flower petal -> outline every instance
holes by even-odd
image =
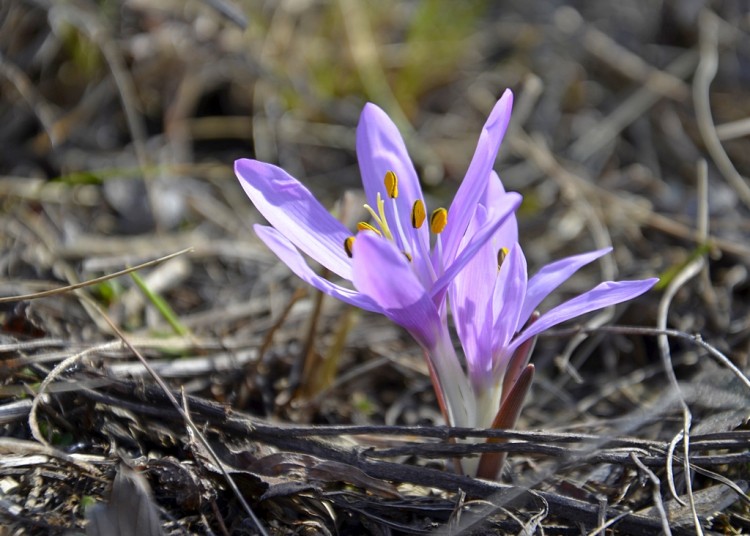
[[[371,232],[358,232],[353,248],[353,281],[356,288],[380,307],[383,314],[406,329],[427,349],[434,347],[441,328],[441,321],[437,309],[404,256],[393,243]]]
[[[463,348],[469,370],[487,370],[491,369],[492,349],[491,345],[492,339],[491,333],[492,325],[491,291],[497,278],[497,256],[490,245],[479,249],[476,254],[456,276],[449,288],[451,305],[455,327]],[[469,242],[471,237],[481,228],[485,226],[488,217],[486,208],[480,204],[468,228],[463,242]],[[485,359],[487,363],[481,364]]]
[[[346,303],[369,311],[381,313],[381,309],[369,298],[354,290],[336,285],[318,275],[309,267],[304,258],[289,240],[278,231],[272,227],[256,224],[254,229],[259,238],[299,277],[319,290]]]
[[[351,262],[344,250],[344,240],[352,234],[318,202],[308,189],[279,167],[249,159],[240,159],[235,162],[235,172],[245,192],[259,211],[283,236],[302,251],[342,278],[352,280]]]
[[[509,247],[516,243],[518,238],[518,228],[515,214],[510,214],[494,233],[484,244],[468,264],[457,275],[451,288],[451,303],[455,312],[453,317],[463,320],[456,322],[456,328],[467,359],[480,359],[485,356],[489,363],[491,359],[491,338],[492,320],[484,317],[492,314],[492,294],[489,289],[494,288],[497,277],[497,255],[500,248]],[[492,171],[488,186],[459,245],[459,253],[470,243],[472,237],[490,221],[500,216],[505,205],[501,200],[507,195],[500,179],[496,172]]]
[[[500,355],[500,350],[506,346],[519,328],[520,315],[527,287],[527,264],[520,245],[516,243],[511,247],[500,268],[493,296],[493,341],[492,345],[495,352],[495,359],[506,359],[510,356]],[[492,362],[495,371],[504,370],[507,364],[506,362]]]
[[[367,103],[361,113],[356,135],[356,151],[364,188],[369,205],[377,211],[377,196],[379,192],[385,201],[385,211],[389,224],[395,222],[395,213],[392,200],[387,197],[383,180],[388,171],[393,171],[398,179],[399,194],[395,201],[398,208],[399,220],[404,231],[411,232],[411,213],[414,202],[423,199],[418,177],[398,128],[383,110],[374,104]],[[424,225],[417,233],[424,244],[428,245],[428,229]],[[399,237],[395,237],[399,246],[403,250],[411,249],[408,244],[402,244]]]
[[[485,226],[472,236],[468,244],[458,254],[451,264],[446,267],[444,273],[440,275],[432,287],[430,293],[435,303],[441,303],[447,286],[476,254],[482,247],[486,247],[490,239],[505,222],[508,218],[513,217],[515,211],[521,203],[522,198],[519,193],[511,192],[503,196],[493,216]]]
[[[448,225],[445,230],[444,259],[448,264],[456,255],[458,246],[470,220],[474,212],[476,205],[486,190],[499,148],[508,125],[514,96],[510,90],[506,90],[494,107],[481,132],[474,155],[463,180],[449,209],[448,220]]]
[[[507,194],[498,174],[493,169],[486,191],[480,200],[480,204],[486,207],[491,216],[498,210],[499,200]],[[518,226],[515,214],[507,218],[505,222],[496,232],[492,238],[492,244],[495,249],[503,247],[510,247],[518,241]]]
[[[603,282],[587,292],[569,300],[545,313],[518,336],[512,343],[509,348],[511,352],[526,340],[560,323],[592,311],[618,304],[636,297],[646,292],[658,282],[657,278],[633,281]]]
[[[582,267],[610,252],[612,247],[568,257],[545,266],[529,280],[528,288],[521,315],[521,323],[525,323],[531,314],[546,297]]]

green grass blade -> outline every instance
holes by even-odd
[[[155,307],[172,328],[176,334],[183,336],[189,335],[189,329],[181,323],[177,315],[171,307],[163,297],[150,289],[143,279],[139,276],[137,272],[131,272],[129,274],[139,288],[147,298]]]

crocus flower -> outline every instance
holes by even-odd
[[[559,305],[541,315],[535,310],[547,296],[582,267],[608,253],[611,247],[566,258],[547,265],[529,279],[525,257],[518,241],[517,224],[513,215],[506,220],[493,236],[454,279],[450,289],[451,312],[464,351],[471,390],[475,398],[475,414],[469,417],[471,426],[481,428],[514,428],[533,375],[533,365],[528,364],[535,337],[547,329],[572,318],[635,298],[650,289],[658,279],[601,283],[592,289]],[[506,195],[498,176],[493,172],[488,188],[481,200],[467,231],[466,236],[485,225],[486,220],[492,218],[496,203]],[[485,478],[495,478],[505,456],[486,453],[480,460],[478,468],[472,471]]]
[[[357,155],[371,220],[359,223],[357,237],[328,212],[301,183],[276,166],[254,160],[242,159],[235,162],[235,171],[245,192],[271,226],[255,225],[256,234],[295,274],[324,293],[366,310],[381,313],[408,330],[425,350],[434,386],[449,425],[467,426],[475,410],[471,387],[456,356],[447,327],[445,298],[449,284],[496,233],[521,202],[519,194],[506,194],[495,201],[480,223],[473,222],[470,236],[467,231],[481,200],[485,196],[495,158],[509,121],[513,95],[507,90],[492,111],[480,135],[475,153],[465,176],[449,209],[438,208],[428,217],[417,174],[396,126],[379,107],[367,103],[362,112],[356,134]],[[343,281],[340,285],[318,275],[308,264],[302,253],[318,262]]]

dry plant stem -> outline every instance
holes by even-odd
[[[600,534],[606,534],[606,529],[618,523],[621,519],[625,518],[628,514],[627,512],[622,512],[622,513],[610,519],[605,522],[600,522],[598,527],[593,530],[586,535],[589,536],[596,536]]]
[[[49,139],[52,146],[56,145],[58,141],[55,134],[54,121],[55,113],[51,106],[40,93],[25,73],[5,58],[1,50],[0,53],[0,75],[3,75],[14,86],[21,97],[27,104],[37,117]]]
[[[629,125],[641,117],[653,106],[663,98],[662,94],[654,92],[648,87],[644,86],[635,91],[632,96],[626,99],[601,122],[594,128],[589,130],[569,146],[567,153],[579,161],[584,161],[615,140],[620,133]],[[677,58],[666,67],[665,71],[668,75],[679,78],[684,78],[692,73],[698,60],[698,52],[690,50]]]
[[[44,395],[47,391],[47,387],[60,375],[67,369],[88,355],[96,353],[100,351],[119,347],[121,343],[115,342],[111,342],[105,344],[96,346],[78,353],[63,360],[52,369],[41,383],[33,399],[29,414],[29,425],[32,435],[36,441],[45,446],[51,448],[51,446],[44,437],[40,430],[37,418],[38,405],[45,399]]]
[[[227,528],[220,510],[219,509],[215,499],[211,499],[211,508],[214,514],[214,518],[215,518],[223,535],[226,536],[232,536]],[[205,518],[205,514],[202,514],[202,518],[204,526],[208,528],[210,525],[207,518]]]
[[[544,82],[540,77],[530,72],[525,78],[520,92],[514,100],[513,111],[505,137],[510,140],[514,135],[517,128],[521,128],[529,118],[533,112],[544,90]],[[482,109],[487,109],[491,107],[497,99],[495,93],[490,93]],[[504,154],[504,145],[501,145],[500,154]]]
[[[377,459],[396,458],[406,456],[432,459],[449,458],[461,458],[466,456],[502,453],[511,453],[523,455],[538,455],[556,459],[563,465],[570,465],[571,446],[548,445],[519,442],[508,443],[506,439],[499,439],[485,442],[465,443],[430,443],[426,444],[410,443],[406,446],[387,448],[369,448],[366,458]],[[653,450],[634,447],[609,448],[601,447],[595,452],[591,452],[580,460],[588,464],[614,464],[624,466],[635,466],[628,456],[633,453],[638,455],[644,465],[662,469],[669,454],[669,446],[663,444],[659,454],[653,454]],[[728,454],[694,454],[690,456],[691,468],[695,471],[715,479],[730,487],[737,486],[717,474],[701,468],[697,464],[712,466],[730,465],[739,466],[750,462],[750,453],[745,451]],[[745,445],[739,440],[727,443],[741,450]],[[607,443],[605,436],[599,436],[599,445]],[[693,448],[691,443],[691,450],[712,450],[712,446],[699,449]],[[665,416],[653,414],[654,420]],[[678,460],[685,462],[680,456]]]
[[[648,477],[652,484],[652,496],[662,522],[662,530],[664,535],[671,536],[671,531],[669,525],[669,520],[666,513],[661,496],[660,480],[655,474],[655,473],[642,463],[638,457],[633,452],[630,455],[633,461],[639,468]]]
[[[30,441],[15,438],[5,437],[0,437],[0,457],[12,455],[27,454],[41,455],[59,460],[74,466],[79,470],[98,480],[102,480],[101,473],[97,467],[83,460],[77,458],[77,456],[66,453],[46,444],[40,444]]]
[[[351,381],[390,363],[393,363],[393,358],[382,356],[375,359],[365,361],[363,364],[350,368],[336,376],[329,385],[321,390],[310,402],[312,404],[318,404],[333,390],[341,387]]]
[[[586,30],[584,36],[584,45],[587,51],[621,73],[635,81],[641,82],[648,90],[656,94],[679,101],[684,101],[689,97],[690,93],[688,86],[681,78],[666,71],[662,71],[649,64],[642,58],[621,45],[606,34],[590,25]]]
[[[226,19],[232,22],[242,29],[246,29],[248,22],[247,18],[243,12],[234,4],[226,0],[203,0],[206,4],[210,6]]]
[[[682,408],[683,418],[683,430],[674,438],[670,447],[670,454],[679,441],[683,440],[684,474],[695,527],[697,534],[703,534],[700,522],[695,507],[694,497],[692,491],[692,479],[690,474],[689,453],[690,429],[692,418],[690,411],[682,395],[671,361],[671,357],[668,339],[665,335],[660,335],[657,339],[666,375],[675,393]],[[667,288],[658,308],[657,327],[661,329],[666,329],[670,304],[675,294],[688,281],[700,273],[706,260],[701,256],[691,262],[677,274]],[[700,161],[698,168],[698,191],[699,195],[698,228],[700,235],[705,239],[708,233],[707,186],[707,165],[705,161]],[[674,483],[671,461],[669,458],[667,468],[670,490],[676,500],[680,501]]]
[[[297,380],[292,382],[289,389],[298,390],[304,398],[310,398],[319,388],[319,377],[321,366],[321,357],[315,348],[315,342],[316,336],[320,322],[323,305],[325,298],[325,294],[318,291],[314,296],[313,309],[310,314],[308,327],[304,342],[303,348],[300,356],[303,360],[301,368],[301,373]],[[322,277],[326,278],[331,277],[327,270],[322,270]]]
[[[100,283],[145,268],[150,267],[186,253],[191,252],[194,248],[187,248],[182,250],[138,265],[110,274],[79,283],[35,293],[15,296],[4,297],[0,297],[0,303],[4,303],[30,300],[47,297],[64,293]]]
[[[727,478],[713,471],[708,470],[700,466],[696,465],[691,467],[695,472],[715,480],[726,486],[735,492],[738,496],[746,505],[750,506],[750,496],[738,484]]]
[[[597,196],[600,206],[615,206],[621,209],[633,218],[665,233],[701,244],[709,242],[722,251],[732,253],[750,260],[750,247],[738,242],[727,240],[714,236],[701,237],[697,231],[687,226],[669,218],[656,213],[643,205],[597,186],[591,182],[571,172],[561,165],[547,148],[537,143],[526,133],[519,129],[515,136],[507,140],[519,154],[528,159],[544,173],[561,181],[577,184],[583,194]]]
[[[750,118],[746,118],[726,123],[720,125],[716,125],[716,133],[720,141],[726,141],[743,137],[750,135]]]
[[[504,399],[492,424],[492,429],[502,429],[513,428],[518,420],[524,401],[533,381],[534,371],[534,365],[527,365],[514,384],[513,387]],[[492,480],[497,479],[507,456],[507,452],[491,453],[487,452],[481,455],[477,471],[477,477]],[[505,441],[502,439],[495,439],[489,438],[487,443],[499,443]]]
[[[695,76],[693,88],[693,97],[698,127],[709,154],[726,180],[734,189],[744,204],[750,208],[750,187],[743,176],[738,172],[721,144],[713,121],[710,104],[710,85],[718,69],[718,40],[719,22],[716,15],[706,10],[701,13],[700,20],[700,60]]]
[[[589,333],[600,332],[634,335],[666,336],[685,340],[705,350],[713,357],[732,372],[750,390],[750,380],[739,367],[732,362],[730,358],[705,341],[699,336],[672,329],[665,329],[631,326],[603,326],[592,329],[584,327],[548,331],[544,336],[556,335],[559,336],[568,336],[571,334],[579,332]]]
[[[360,315],[360,310],[350,306],[346,306],[339,319],[338,325],[333,342],[325,354],[318,381],[319,383],[315,392],[315,396],[322,391],[329,388],[334,381],[339,367],[341,357],[344,351],[347,339],[349,335],[354,328]]]

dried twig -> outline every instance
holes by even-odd
[[[750,186],[745,178],[741,176],[729,158],[720,141],[713,121],[710,104],[710,85],[718,69],[718,38],[719,26],[716,15],[707,10],[701,14],[699,27],[700,31],[700,61],[697,68],[693,87],[693,95],[697,124],[706,147],[715,163],[728,183],[733,187],[739,197],[746,206],[750,208]]]

